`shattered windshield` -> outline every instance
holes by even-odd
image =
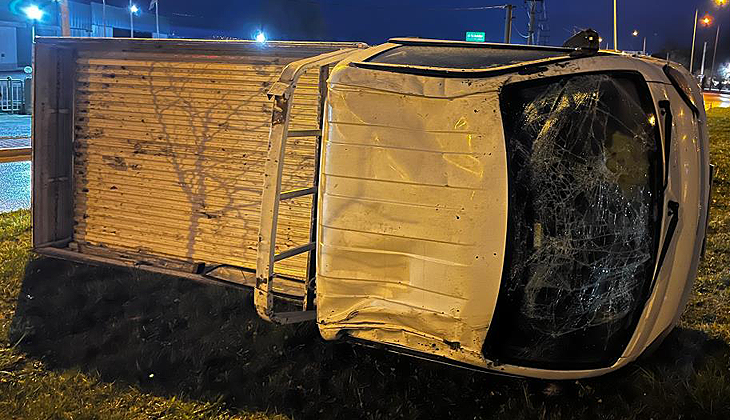
[[[642,309],[654,259],[658,169],[655,160],[657,145],[656,119],[646,86],[630,75],[592,74],[507,86],[502,93],[502,111],[509,157],[510,195],[508,249],[499,301],[488,341],[499,341],[494,348],[484,350],[498,359],[517,360],[526,364],[604,364],[608,366],[620,356],[633,329],[635,315]]]
[[[567,51],[536,49],[497,48],[491,48],[482,46],[476,47],[437,46],[419,45],[403,45],[383,52],[367,59],[366,62],[445,68],[478,69],[485,69],[536,60],[568,56]]]

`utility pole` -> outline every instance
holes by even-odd
[[[705,62],[707,46],[707,42],[705,40],[704,45],[702,59],[700,76],[704,76]]]
[[[694,27],[692,43],[689,71],[692,75],[695,49],[696,36],[697,28],[698,14],[698,10],[697,8],[695,13],[694,20]]]
[[[152,10],[153,6],[155,10],[156,28],[156,33],[155,37],[160,39],[159,22],[159,5],[158,0],[151,0],[150,3],[149,10]]]
[[[618,40],[617,29],[617,0],[613,0],[613,16],[614,42],[614,50],[618,51],[617,38]]]
[[[513,18],[513,13],[514,5],[507,4],[505,7],[506,11],[505,26],[505,34],[504,41],[507,45],[511,43],[512,24]]]
[[[157,1],[155,1],[155,10],[156,26],[157,38],[160,38],[159,21],[159,6]]]
[[[103,5],[102,7],[102,11],[103,31],[103,37],[107,37],[107,32],[106,13],[106,0],[102,0]]]
[[[528,32],[527,45],[535,45],[535,29],[536,9],[536,5],[537,1],[543,1],[541,0],[529,0],[529,17]]]
[[[543,36],[543,33],[550,33],[546,23],[547,21],[547,14],[544,5],[544,0],[525,0],[526,4],[527,4],[529,17],[527,43],[529,45],[538,45],[542,37],[547,38],[548,34]],[[542,18],[540,18],[539,14],[542,14]]]
[[[129,0],[129,7],[128,9],[130,17],[130,38],[134,38],[134,31],[133,10],[132,5],[133,7],[132,0]]]
[[[642,51],[645,56],[646,54],[646,40],[647,40],[645,36],[643,39],[643,49]]]
[[[718,24],[714,48],[712,66],[710,77],[710,81],[714,81],[715,73],[715,65],[716,55],[718,44],[720,29],[721,24]]]
[[[60,7],[61,15],[62,36],[71,36],[70,29],[69,17],[69,13],[68,0],[60,0],[59,3]]]

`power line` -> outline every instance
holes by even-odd
[[[322,6],[333,7],[348,7],[360,9],[382,9],[407,8],[417,8],[418,11],[472,11],[496,9],[503,9],[507,8],[508,4],[465,7],[435,8],[422,8],[418,5],[410,4],[369,5],[364,5],[361,3],[343,3],[309,0],[287,0],[291,2],[314,4]]]
[[[451,11],[472,11],[477,10],[500,9],[505,9],[509,6],[506,4],[502,5],[488,6],[475,7],[453,8],[432,8],[422,9],[420,10]]]

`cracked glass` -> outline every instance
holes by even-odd
[[[655,257],[658,195],[656,115],[646,85],[633,75],[615,74],[589,74],[511,85],[503,90],[501,98],[508,153],[510,188],[508,247],[499,299],[485,349],[492,358],[550,367],[609,365],[619,357],[632,333],[637,315],[643,307]]]

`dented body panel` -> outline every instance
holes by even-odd
[[[319,320],[323,336],[331,336],[330,324],[351,323],[358,325],[351,333],[356,338],[369,325],[382,329],[381,334],[401,336],[427,350],[436,344],[472,359],[480,351],[497,297],[497,285],[483,280],[501,276],[506,228],[506,164],[503,137],[498,115],[494,111],[498,99],[496,89],[459,97],[447,96],[400,95],[357,85],[356,75],[341,85],[337,68],[331,79],[324,151],[321,169],[320,250],[318,257],[318,294]],[[484,223],[484,214],[490,214],[490,223]]]

